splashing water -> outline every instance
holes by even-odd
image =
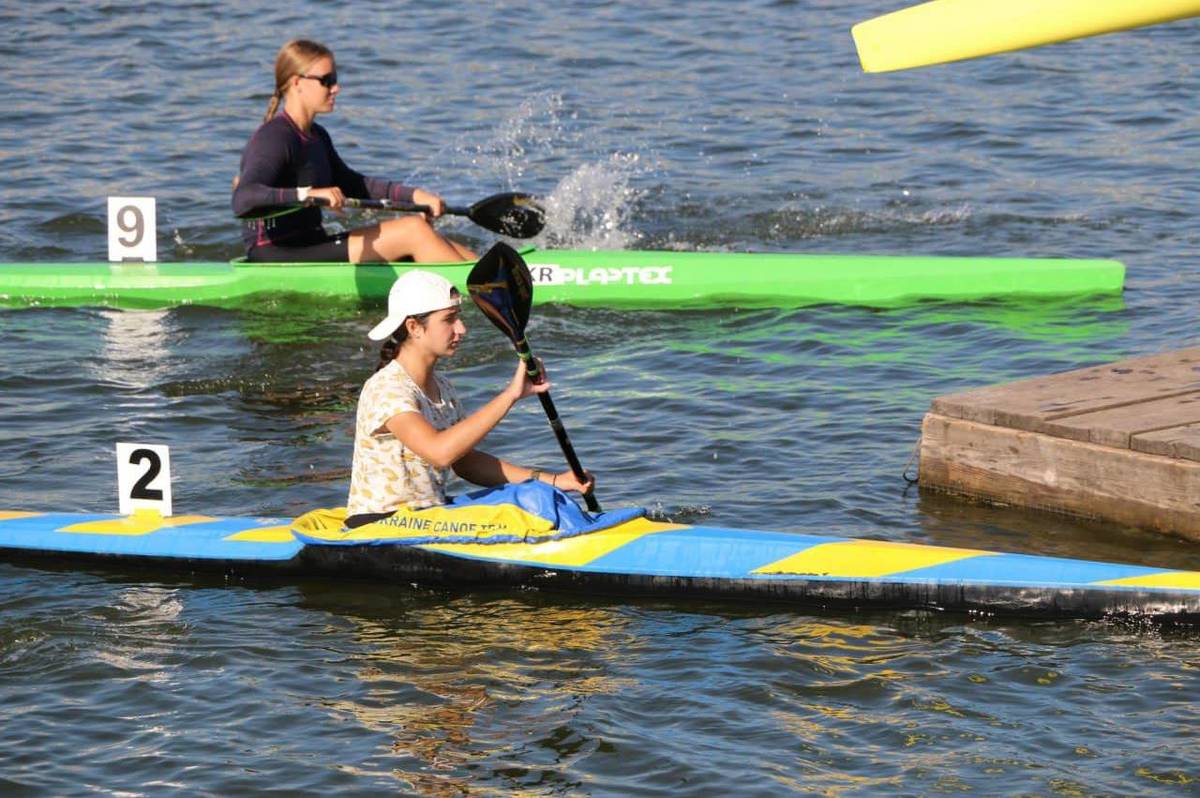
[[[465,174],[484,193],[501,190],[537,191],[536,186],[557,183],[541,200],[547,212],[547,227],[533,243],[539,246],[603,249],[628,248],[643,236],[632,228],[631,219],[644,192],[634,187],[634,181],[656,172],[653,160],[636,153],[601,153],[589,151],[588,123],[568,108],[562,94],[544,93],[527,98],[482,141],[454,144],[437,159],[444,169],[453,170],[461,182]]]
[[[645,159],[636,153],[594,153],[587,150],[586,124],[577,113],[567,111],[565,99],[560,94],[543,94],[527,99],[496,130],[486,146],[478,150],[472,164],[492,174],[504,174],[510,188],[516,189],[531,169],[553,170],[561,174],[564,166],[572,168],[542,200],[547,212],[547,227],[536,242],[539,246],[605,249],[627,248],[642,236],[631,229],[631,217],[642,192],[633,187],[634,180],[654,170]]]
[[[453,182],[474,184],[486,193],[503,190],[530,190],[525,181],[535,181],[539,176],[533,173],[543,164],[556,164],[574,150],[573,141],[562,120],[564,101],[560,95],[544,93],[527,98],[485,136],[464,132],[429,159],[441,175],[453,176]],[[409,176],[412,181],[419,181],[422,173],[414,172]]]
[[[602,162],[581,165],[563,179],[543,201],[547,214],[547,226],[536,243],[545,247],[605,249],[626,249],[640,239],[642,234],[631,229],[631,218],[642,193],[632,185],[633,179],[649,170],[638,155],[617,153]]]
[[[494,131],[490,141],[478,153],[473,163],[482,167],[490,173],[503,175],[506,183],[512,190],[520,190],[519,183],[524,179],[532,161],[539,160],[552,161],[569,142],[570,137],[562,123],[563,97],[555,94],[543,94],[529,98],[516,108],[512,116],[504,120]]]

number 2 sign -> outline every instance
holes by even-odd
[[[133,260],[152,262],[157,261],[156,230],[156,205],[154,197],[108,197],[108,260],[114,262]]]
[[[169,453],[169,446],[163,445],[116,443],[119,502],[119,514],[129,515],[138,510],[149,509],[156,510],[164,517],[172,515],[172,504]]]

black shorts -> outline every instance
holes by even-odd
[[[326,236],[302,244],[290,245],[266,244],[253,247],[247,252],[247,260],[251,262],[294,262],[298,263],[349,262],[348,237],[345,233],[337,236]]]

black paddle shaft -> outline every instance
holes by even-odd
[[[550,425],[556,437],[570,468],[579,482],[586,482],[586,475],[560,418],[549,391],[537,394]],[[527,374],[532,383],[539,384],[545,382],[545,377],[525,338],[513,342],[518,355],[525,364]],[[582,494],[589,511],[600,512],[601,508],[592,491]]]
[[[545,224],[545,210],[533,196],[518,192],[505,192],[487,197],[468,207],[456,206],[444,206],[444,212],[449,215],[464,216],[484,228],[514,238],[533,238],[541,232]],[[393,211],[428,213],[431,209],[426,205],[409,202],[399,202],[388,199],[348,198],[344,199],[344,206],[349,208],[389,210]],[[328,206],[328,200],[318,197],[304,201],[309,205]]]
[[[532,280],[527,266],[518,253],[505,243],[499,241],[478,262],[467,279],[468,288],[472,299],[479,308],[510,340],[525,366],[528,377],[535,385],[544,382],[545,376],[532,352],[524,334],[528,322],[532,300]],[[537,394],[542,406],[567,461],[577,480],[584,483],[586,476],[548,391]],[[583,494],[588,510],[600,513],[600,506],[592,491]]]

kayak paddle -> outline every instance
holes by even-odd
[[[509,338],[526,368],[526,373],[534,384],[545,382],[545,375],[532,353],[525,336],[525,329],[529,319],[532,300],[532,279],[526,263],[514,249],[503,242],[497,242],[474,266],[467,279],[467,285],[471,298],[483,313]],[[586,480],[585,474],[548,391],[537,395],[569,465],[576,478],[581,482]],[[587,508],[593,512],[600,512],[601,508],[593,493],[589,491],[583,495]]]
[[[514,238],[532,238],[542,231],[545,224],[545,210],[531,195],[518,192],[505,192],[489,196],[468,207],[445,206],[445,214],[467,217],[476,224],[491,231]],[[397,202],[385,199],[369,199],[345,198],[345,207],[391,210],[403,212],[429,212],[428,205]],[[319,205],[329,205],[323,198],[312,198],[306,202]]]
[[[851,31],[864,72],[885,72],[956,61],[1103,34],[1200,15],[1200,4],[1192,0],[1008,0],[1002,3],[958,0],[934,0],[894,11],[854,25]]]

